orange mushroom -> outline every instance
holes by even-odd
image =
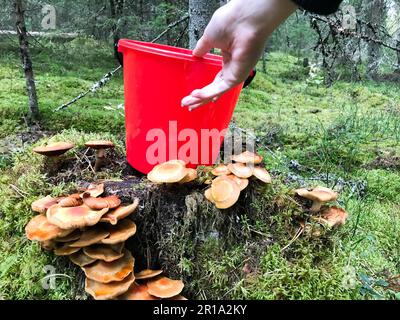
[[[101,218],[100,222],[104,222],[108,223],[112,225],[116,225],[119,221],[127,217],[133,213],[137,208],[139,204],[139,199],[135,197],[134,203],[130,205],[126,206],[121,206],[107,213]]]
[[[156,183],[177,183],[184,179],[187,174],[187,171],[184,162],[178,160],[174,160],[155,166],[153,169],[147,176],[150,181]]]
[[[96,226],[93,227],[83,232],[78,240],[68,245],[71,247],[82,248],[87,247],[93,244],[95,244],[106,238],[110,235],[110,232],[100,227]]]
[[[213,180],[211,188],[211,196],[215,203],[215,204],[218,209],[226,209],[231,207],[239,200],[240,194],[240,188],[236,182],[226,176],[221,176]]]
[[[341,226],[345,224],[348,217],[348,213],[344,210],[340,208],[336,207],[328,207],[330,208],[326,208],[321,212],[321,216],[318,219],[319,222],[331,228],[337,227]]]
[[[165,299],[174,297],[178,295],[183,291],[184,285],[183,281],[179,280],[172,280],[166,277],[160,277],[153,280],[150,280],[147,284],[148,289],[148,293],[152,295],[153,296]]]
[[[146,269],[138,273],[135,273],[135,279],[137,280],[141,280],[153,278],[159,275],[164,271],[160,270],[154,270]]]
[[[228,175],[227,177],[233,180],[239,186],[240,190],[241,191],[242,191],[247,188],[247,187],[249,184],[249,180],[247,179],[243,179],[238,177],[234,175]]]
[[[114,209],[121,205],[121,200],[116,196],[115,195],[103,198],[99,198],[93,197],[88,193],[84,193],[83,196],[83,203],[90,208],[94,210],[101,210],[105,208]]]
[[[101,243],[106,244],[117,244],[123,242],[127,240],[131,237],[136,234],[136,224],[132,221],[128,219],[127,219],[120,221],[117,225],[108,227],[108,231],[110,232],[110,235],[106,238],[102,240],[101,239]]]
[[[50,207],[58,203],[59,203],[59,201],[63,199],[59,198],[54,198],[50,196],[47,196],[47,197],[37,200],[32,203],[31,208],[33,211],[38,213],[45,214]]]
[[[108,283],[116,281],[121,281],[133,273],[134,264],[135,260],[129,251],[125,249],[124,252],[124,256],[121,258],[112,262],[98,261],[91,265],[82,268],[88,278],[95,281],[103,283]]]
[[[58,237],[53,241],[60,243],[70,243],[70,242],[78,240],[81,236],[82,232],[78,229],[77,229],[73,231],[73,232],[66,236],[62,237]]]
[[[246,151],[242,153],[241,154],[232,156],[231,159],[236,162],[239,163],[247,164],[251,163],[254,164],[258,164],[262,163],[263,159],[264,158],[259,155],[249,151]]]
[[[77,252],[69,256],[70,260],[75,264],[81,267],[84,267],[89,265],[95,262],[97,260],[95,259],[90,257],[80,251],[81,252]]]
[[[73,144],[65,142],[60,142],[56,143],[53,143],[46,146],[38,147],[33,149],[33,152],[48,157],[57,157],[64,154],[65,153],[71,149],[75,147]]]
[[[92,197],[98,197],[104,193],[104,184],[102,183],[100,184],[90,184],[87,190],[83,193],[80,196],[82,199],[84,194],[88,194]]]
[[[116,147],[112,141],[98,140],[96,141],[90,141],[86,143],[85,144],[86,147],[96,150],[96,160],[94,170],[97,172],[103,164],[106,157],[106,149],[111,149]]]
[[[229,164],[228,167],[231,172],[236,176],[240,178],[249,178],[253,175],[254,169],[255,168],[251,165],[247,165],[242,163],[235,163],[233,164]]]
[[[117,299],[122,300],[134,300],[139,301],[154,300],[159,300],[159,298],[153,296],[148,293],[148,288],[146,284],[142,284],[140,285],[136,283],[133,283],[126,293],[122,295]]]
[[[272,181],[271,175],[269,173],[266,169],[260,167],[256,167],[255,169],[254,167],[253,175],[259,180],[265,183],[271,183]]]
[[[329,188],[319,186],[317,187],[310,191],[310,190],[304,188],[295,190],[296,194],[303,198],[308,199],[313,201],[312,207],[311,207],[310,211],[313,212],[318,212],[323,204],[330,201],[334,201],[338,199],[338,194]]]
[[[83,248],[83,251],[87,256],[97,260],[101,260],[107,262],[112,262],[117,260],[123,257],[124,253],[121,249],[121,251],[114,250],[111,246],[107,245],[96,245],[92,246]]]
[[[63,237],[73,232],[73,230],[66,230],[62,229],[55,225],[49,222],[45,215],[38,215],[30,220],[30,222],[26,225],[25,230],[26,235],[29,240],[42,242],[55,239],[59,237]]]
[[[211,171],[211,173],[215,176],[228,175],[232,174],[231,173],[227,166],[223,164],[220,164]]]
[[[58,256],[68,256],[73,254],[79,251],[80,251],[81,248],[75,248],[71,247],[67,244],[64,245],[60,247],[56,247],[54,250],[54,254]]]
[[[183,184],[191,182],[196,180],[198,176],[197,171],[197,170],[189,168],[187,168],[186,171],[187,172],[185,177],[178,183]]]
[[[130,275],[121,281],[112,282],[107,284],[99,282],[86,278],[85,283],[85,288],[86,292],[90,294],[95,300],[110,300],[115,298],[127,292],[135,280],[133,273],[130,274]]]
[[[92,210],[88,207],[84,205],[76,207],[68,208],[64,208],[58,205],[53,205],[47,212],[47,218],[49,222],[63,229],[72,229],[81,228],[94,225],[98,223],[103,215],[108,212],[108,208],[98,211]]]
[[[83,200],[81,199],[79,194],[74,194],[62,199],[58,204],[62,207],[73,207],[80,206],[83,204]]]

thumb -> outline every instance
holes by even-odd
[[[208,53],[213,47],[213,46],[210,40],[205,36],[204,36],[202,37],[201,37],[196,46],[196,47],[193,51],[193,55],[198,57],[202,57]]]

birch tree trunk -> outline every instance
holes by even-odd
[[[380,39],[380,32],[379,30],[380,26],[384,25],[386,14],[385,16],[386,10],[385,0],[365,0],[364,5],[364,9],[366,17],[366,21],[369,22],[371,27],[367,29],[367,34],[371,37],[375,39]],[[373,78],[377,76],[379,70],[381,55],[380,45],[373,42],[368,43],[368,68],[367,72],[369,76]]]
[[[220,0],[189,0],[189,13],[190,17],[189,28],[189,45],[190,49],[194,49],[198,41],[201,37],[215,10],[217,10],[220,4]]]
[[[29,108],[30,118],[33,120],[37,120],[39,117],[39,111],[36,88],[33,71],[32,62],[29,52],[29,46],[24,16],[24,10],[22,0],[14,0],[14,9],[16,20],[16,30],[18,35],[20,48],[20,52],[22,64],[26,80],[26,84],[28,97],[29,101]]]

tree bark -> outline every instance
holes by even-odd
[[[194,49],[198,41],[201,37],[214,12],[219,8],[220,2],[219,0],[189,0],[189,13],[190,17],[189,26],[189,45],[190,49]]]
[[[28,97],[29,101],[29,110],[30,116],[32,120],[37,120],[39,117],[39,111],[37,95],[33,69],[32,62],[29,51],[29,45],[27,33],[24,16],[24,10],[22,0],[14,0],[14,8],[16,20],[16,30],[18,35],[20,48],[20,52],[22,64],[26,80],[26,84]]]
[[[368,0],[365,0],[364,5],[364,9],[366,17],[366,21],[370,22],[367,31],[366,29],[367,33],[371,38],[378,39],[380,38],[380,33],[379,28],[384,24],[385,18],[386,9],[385,0],[376,0],[372,1]],[[373,42],[369,42],[367,51],[368,57],[367,68],[367,72],[370,77],[374,78],[378,75],[379,70],[381,55],[381,49],[379,44]]]

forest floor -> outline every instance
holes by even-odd
[[[250,299],[400,299],[400,98],[397,84],[366,82],[355,83],[339,81],[329,88],[319,84],[318,78],[310,78],[308,71],[296,57],[274,52],[269,56],[266,74],[259,72],[251,87],[244,90],[235,113],[235,122],[238,127],[252,130],[258,138],[258,148],[275,180],[271,190],[259,192],[260,202],[253,205],[258,217],[249,224],[244,218],[242,228],[257,235],[222,249],[217,239],[208,239],[199,249],[196,262],[201,268],[201,274],[191,272],[196,268],[185,256],[176,262],[187,279],[191,279],[188,296],[193,299],[211,298]],[[67,140],[75,143],[82,151],[85,140],[96,138],[111,139],[117,143],[116,154],[124,157],[123,81],[120,74],[105,87],[62,112],[54,113],[54,109],[86,89],[116,65],[109,48],[90,39],[77,39],[64,44],[48,44],[44,47],[38,46],[32,50],[42,117],[40,128],[28,129],[24,116],[27,106],[24,81],[15,43],[0,43],[0,299],[86,299],[85,295],[77,284],[81,274],[72,264],[41,250],[38,244],[27,241],[23,228],[33,215],[30,209],[31,202],[48,194],[59,195],[77,188],[75,179],[51,180],[43,171],[43,158],[31,154],[32,147],[47,141]],[[299,186],[315,186],[320,184],[340,190],[339,204],[351,214],[347,224],[324,239],[302,236],[283,251],[295,234],[284,229],[289,217],[284,211],[270,219],[270,212],[263,211],[262,201],[290,201],[284,195]],[[69,276],[57,279],[56,290],[45,290],[39,281],[46,275],[43,267],[47,265],[55,266],[57,272]],[[90,171],[79,172],[79,179],[120,179],[124,176],[122,165],[95,175]],[[251,255],[258,257],[242,270]]]

